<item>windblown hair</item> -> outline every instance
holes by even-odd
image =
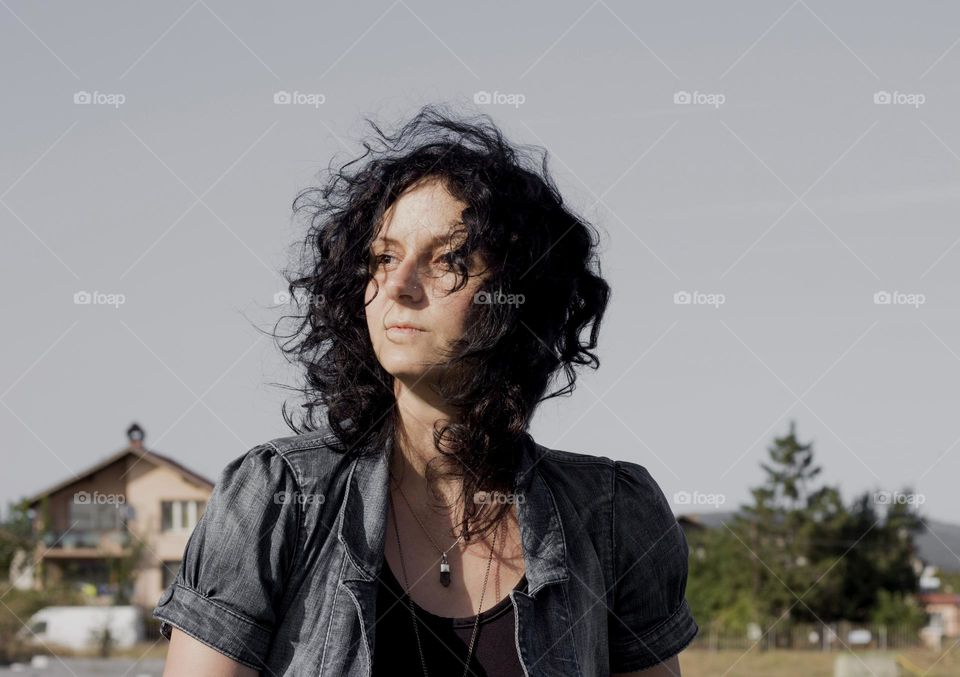
[[[371,256],[371,244],[381,228],[385,211],[408,189],[426,180],[439,180],[451,195],[465,203],[459,245],[449,258],[460,290],[467,284],[471,252],[479,251],[487,265],[483,282],[468,311],[464,336],[449,347],[436,390],[461,416],[434,429],[434,443],[439,454],[426,469],[431,488],[439,477],[460,479],[465,516],[460,528],[467,541],[498,526],[511,501],[491,500],[492,510],[482,510],[474,497],[477,491],[512,493],[521,446],[532,439],[525,433],[537,405],[547,399],[573,392],[576,379],[575,364],[599,368],[599,358],[593,353],[611,289],[600,273],[597,230],[567,207],[548,172],[546,149],[539,163],[524,147],[511,145],[486,114],[468,119],[448,113],[442,106],[427,105],[391,135],[367,118],[376,135],[363,141],[365,153],[334,170],[332,160],[321,185],[302,190],[293,201],[294,216],[307,215],[308,225],[297,271],[284,273],[295,313],[296,328],[280,345],[282,352],[305,370],[303,412],[295,422],[283,405],[283,419],[296,434],[327,427],[333,434],[332,449],[345,454],[382,449],[387,442],[403,445],[391,376],[377,361],[365,318],[364,293],[378,266]],[[545,396],[549,384],[563,370],[564,385]],[[496,302],[513,293],[513,303]]]

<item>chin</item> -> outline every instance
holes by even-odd
[[[426,369],[416,361],[405,357],[393,356],[386,356],[381,362],[384,369],[395,378],[414,380],[424,375]]]

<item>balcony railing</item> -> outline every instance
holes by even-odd
[[[48,531],[42,535],[41,540],[43,546],[49,549],[93,549],[118,550],[130,546],[131,538],[130,532],[123,530],[93,531],[94,530],[84,531],[73,529],[64,532]]]

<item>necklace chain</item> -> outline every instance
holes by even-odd
[[[441,554],[445,562],[447,553],[455,547],[463,538],[463,534],[446,550],[444,550],[439,547],[414,510],[398,482],[396,484],[402,498],[406,504],[423,531],[437,550],[441,553]]]
[[[429,677],[418,629],[418,621],[412,599],[409,593],[409,580],[406,572],[393,501],[392,493],[390,496],[391,512],[400,560],[402,573],[404,580],[405,594],[407,598],[413,624],[424,677]],[[499,530],[495,530],[485,573],[478,610],[476,616],[464,669],[464,677],[468,674],[475,645],[486,586],[496,544],[497,534]],[[402,491],[400,490],[401,495],[413,514],[415,518],[436,548],[440,551],[445,559],[446,553],[438,547],[413,510]],[[461,536],[448,551],[458,543],[462,538]]]

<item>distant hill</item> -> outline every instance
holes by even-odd
[[[960,572],[960,525],[929,519],[924,519],[929,531],[915,535],[915,543],[918,549],[918,554],[924,563],[933,565],[946,572]],[[684,520],[710,528],[722,528],[723,522],[729,522],[736,516],[736,511],[718,511],[712,512],[677,514],[678,519]]]
[[[921,559],[926,563],[935,565],[943,571],[952,572],[960,572],[960,525],[929,519],[923,520],[929,528],[928,532],[916,535],[915,539]]]
[[[723,522],[731,522],[737,513],[734,511],[716,511],[712,512],[682,514],[677,515],[678,520],[685,518],[690,521],[699,524],[708,528],[721,528]]]

